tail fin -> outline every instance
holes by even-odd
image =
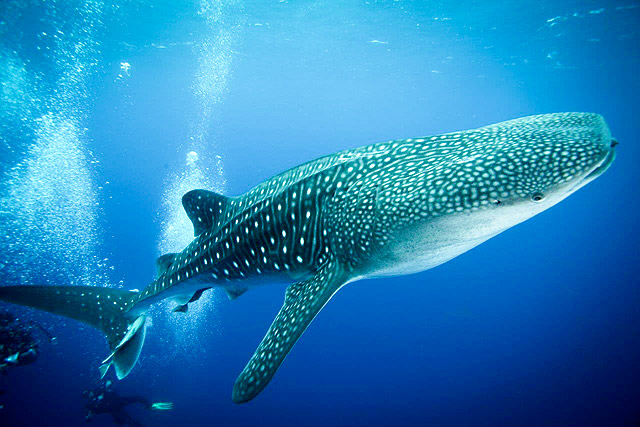
[[[0,300],[12,303],[31,307],[75,319],[101,330],[106,336],[112,353],[103,363],[100,369],[103,377],[110,365],[114,365],[117,377],[121,379],[127,376],[137,361],[145,338],[146,319],[144,315],[138,316],[128,313],[135,303],[137,295],[128,291],[110,288],[83,286],[4,286],[0,287]]]

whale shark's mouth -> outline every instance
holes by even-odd
[[[587,175],[583,178],[582,182],[589,182],[598,177],[603,173],[610,167],[614,160],[616,156],[616,151],[612,146],[607,153],[607,154],[599,165]]]
[[[612,144],[611,148],[609,149],[607,153],[599,163],[587,174],[570,188],[568,195],[576,191],[595,179],[604,173],[611,165],[615,159],[616,155],[616,151],[613,147],[617,144]]]

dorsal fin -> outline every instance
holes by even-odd
[[[192,190],[185,194],[182,199],[183,206],[189,218],[192,222],[194,226],[194,236],[200,235],[204,230],[218,225],[219,220],[226,210],[229,199],[225,196],[221,195],[217,193],[205,190]]]
[[[174,261],[177,254],[175,253],[167,253],[157,258],[156,263],[156,267],[157,277],[161,276],[167,271]]]

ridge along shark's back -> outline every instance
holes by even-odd
[[[114,363],[118,377],[125,377],[135,364],[144,340],[146,308],[151,304],[171,297],[178,304],[174,311],[183,312],[210,287],[223,287],[233,300],[257,283],[295,281],[287,290],[283,306],[248,364],[239,376],[233,389],[233,400],[238,403],[249,401],[263,390],[306,327],[341,286],[358,278],[412,273],[434,267],[554,205],[601,174],[609,167],[615,158],[614,142],[602,117],[591,113],[558,113],[523,118],[462,132],[385,142],[337,153],[309,162],[271,178],[241,196],[231,198],[203,190],[194,190],[183,196],[183,205],[194,226],[195,239],[181,253],[164,255],[158,259],[158,277],[140,293],[101,288],[17,286],[0,288],[0,300],[31,306],[80,320],[106,332],[112,351],[101,372]]]

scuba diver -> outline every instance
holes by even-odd
[[[93,390],[86,390],[82,393],[82,397],[89,400],[85,405],[87,412],[84,419],[88,422],[92,420],[95,414],[111,414],[115,423],[119,425],[126,425],[136,427],[140,427],[144,425],[134,419],[126,412],[125,407],[134,403],[138,403],[151,410],[169,410],[173,408],[172,402],[159,402],[153,403],[141,396],[130,396],[126,397],[118,395],[111,387],[111,381],[107,381],[105,385]]]
[[[40,349],[38,341],[33,332],[37,330],[45,335],[50,342],[55,342],[56,338],[53,336],[44,328],[32,321],[23,322],[8,311],[0,311],[0,371],[6,374],[9,368],[34,363],[39,355]]]

